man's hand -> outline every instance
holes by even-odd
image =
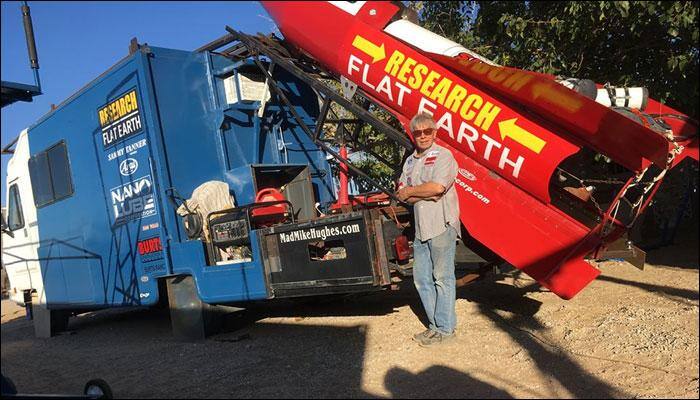
[[[406,202],[409,197],[411,197],[411,187],[407,186],[400,189],[396,192],[396,195],[401,201]]]
[[[421,200],[428,201],[438,201],[444,194],[444,189],[443,187],[431,182],[431,183],[421,185],[417,187],[409,186],[403,187],[396,192],[396,195],[400,201],[413,204]]]

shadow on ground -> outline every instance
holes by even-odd
[[[179,343],[171,336],[168,311],[161,309],[117,309],[88,313],[71,319],[69,333],[49,339],[35,339],[29,321],[18,319],[2,325],[2,347],[3,373],[12,378],[20,391],[38,393],[76,393],[76,388],[88,380],[97,377],[108,380],[117,396],[190,398],[195,397],[375,397],[361,388],[366,348],[366,325],[346,327],[285,323],[264,320],[269,317],[287,316],[300,319],[317,316],[385,315],[395,312],[396,308],[408,305],[418,317],[424,317],[417,295],[410,281],[404,283],[403,291],[276,302],[267,305],[257,304],[245,311],[230,314],[224,331],[201,343]],[[458,296],[478,305],[480,311],[500,329],[508,333],[531,357],[540,371],[556,380],[576,397],[622,397],[626,396],[585,371],[569,356],[541,343],[525,331],[537,332],[545,329],[534,317],[542,304],[523,295],[538,288],[520,288],[493,281],[485,280],[459,290]],[[384,375],[384,387],[394,397],[437,398],[508,398],[509,393],[480,380],[463,371],[440,365],[435,365],[416,374],[397,366]],[[502,316],[504,310],[510,317]]]
[[[21,393],[50,394],[78,394],[86,380],[97,377],[107,380],[117,397],[207,398],[211,397],[264,398],[268,397],[371,398],[376,396],[362,389],[367,327],[361,324],[354,326],[299,325],[261,321],[248,325],[244,337],[237,336],[240,331],[222,333],[203,343],[178,343],[169,335],[169,317],[163,310],[112,310],[81,316],[71,321],[72,334],[65,334],[49,339],[36,339],[32,337],[31,325],[18,320],[3,324],[2,366],[4,374],[12,379]],[[416,374],[395,367],[384,378],[386,387],[392,397],[457,398],[510,397],[507,393],[453,368],[435,366]]]

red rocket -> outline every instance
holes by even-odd
[[[461,222],[471,237],[561,297],[569,300],[601,273],[583,258],[592,258],[626,231],[629,224],[649,203],[666,171],[686,157],[698,158],[697,126],[681,113],[651,99],[644,98],[644,111],[629,106],[620,112],[596,101],[595,90],[611,91],[597,85],[592,96],[564,85],[552,76],[497,65],[445,38],[424,29],[405,18],[406,11],[399,2],[360,1],[354,2],[282,2],[262,1],[263,5],[277,24],[286,41],[319,63],[339,79],[354,82],[364,95],[393,113],[407,128],[409,120],[420,110],[432,114],[438,126],[438,143],[452,151],[460,167],[455,183],[460,200]],[[627,171],[622,183],[604,204],[595,202],[584,179],[565,172],[588,154],[602,154]],[[621,204],[633,204],[624,217]]]

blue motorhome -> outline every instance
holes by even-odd
[[[333,171],[325,153],[303,129],[315,129],[322,107],[313,88],[288,71],[263,60],[268,76],[260,71],[260,59],[226,57],[211,51],[182,51],[142,45],[133,47],[130,54],[20,134],[8,167],[7,234],[3,233],[3,261],[10,275],[14,300],[32,305],[37,336],[49,336],[65,327],[70,313],[113,307],[154,305],[168,297],[175,335],[200,339],[207,330],[207,313],[211,306],[265,299],[381,289],[391,282],[380,214],[368,210],[346,209],[342,213],[325,215],[326,207],[335,201]],[[269,77],[285,90],[285,104],[269,90]]]

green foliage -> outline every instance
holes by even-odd
[[[647,87],[652,98],[664,102],[694,118],[698,117],[698,2],[642,1],[541,2],[459,1],[432,1],[428,2],[411,2],[419,11],[423,26],[460,43],[476,52],[501,64],[546,73],[591,79],[599,83]]]
[[[543,2],[521,1],[506,2],[496,1],[415,1],[411,4],[418,9],[422,25],[428,29],[445,36],[498,63],[523,69],[571,77],[591,79],[599,83],[610,83],[616,86],[643,86],[649,89],[650,96],[694,118],[698,119],[698,38],[698,2],[660,1],[629,1]],[[671,171],[651,206],[651,215],[669,229],[675,229],[679,213],[688,204],[697,204],[697,164],[689,164]],[[691,220],[697,221],[697,206],[688,208],[693,216]],[[693,194],[690,202],[683,203],[688,193]]]
[[[353,165],[361,170],[378,183],[388,189],[394,189],[395,171],[396,167],[400,169],[402,157],[405,152],[403,148],[367,124],[362,124],[355,141],[354,139],[356,124],[350,123],[344,125],[343,134],[341,138],[338,122],[325,122],[323,129],[323,139],[336,148],[343,142],[348,146],[349,155],[355,152],[361,152],[361,159],[353,158]],[[390,113],[379,106],[369,103],[369,111],[376,117],[400,132],[404,130],[399,121]],[[335,120],[345,118],[352,120],[355,116],[337,103],[332,103],[327,120]],[[355,181],[361,193],[379,190],[361,177],[356,177]],[[339,83],[335,81],[326,81],[328,85],[334,88],[340,95],[342,91]],[[359,107],[364,107],[364,98],[360,96],[354,96],[352,100]],[[338,177],[337,162],[332,162],[334,175]]]
[[[364,172],[381,185],[390,190],[394,188],[394,176],[393,178],[394,171],[387,165],[375,161],[370,158],[366,158],[355,163],[358,168]],[[361,179],[357,178],[356,181],[360,193],[379,190]]]
[[[499,1],[408,1],[419,13],[421,25],[466,47],[500,64],[546,73],[589,79],[618,86],[643,86],[648,88],[651,97],[665,103],[694,118],[698,119],[698,3],[659,1],[638,2],[622,1],[563,2]],[[380,143],[371,149],[394,163],[400,162],[402,153],[395,144],[384,142],[383,136],[366,127],[360,134],[361,141]],[[359,168],[391,188],[391,169],[371,159],[360,162]],[[371,109],[383,120],[393,125],[399,130],[403,129],[391,115],[383,111]],[[331,137],[335,134],[332,128],[327,130]]]

